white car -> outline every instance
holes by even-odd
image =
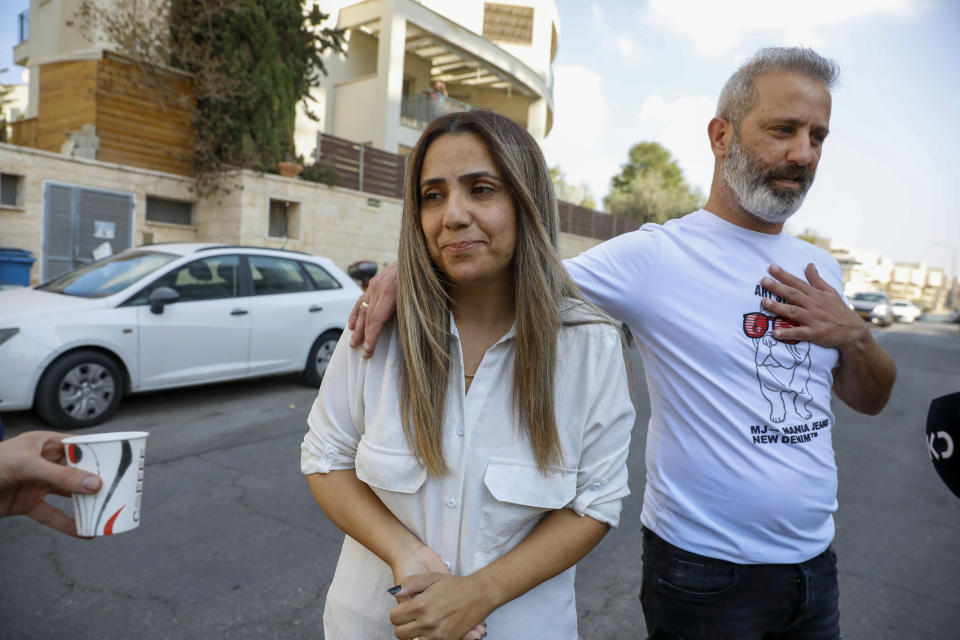
[[[50,425],[64,429],[91,426],[105,421],[115,412],[123,396],[129,393],[300,371],[308,383],[318,386],[352,308],[362,289],[328,259],[297,252],[200,243],[170,243],[133,248],[78,269],[36,287],[0,291],[0,411],[34,409]]]
[[[901,300],[893,300],[891,304],[891,310],[895,320],[899,322],[910,323],[914,323],[922,313],[921,309],[915,305],[907,301]]]

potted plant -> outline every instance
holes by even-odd
[[[295,178],[303,172],[304,168],[296,159],[288,155],[286,160],[278,162],[278,168],[279,174],[286,177]]]

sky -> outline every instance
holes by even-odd
[[[659,142],[672,152],[690,183],[708,194],[714,163],[705,131],[724,81],[749,56],[762,46],[806,45],[839,62],[841,82],[834,92],[831,131],[820,161],[816,181],[799,212],[790,219],[787,229],[794,233],[811,230],[837,244],[875,251],[899,262],[922,262],[957,273],[960,268],[960,202],[948,201],[949,185],[960,183],[960,2],[953,0],[806,0],[800,4],[765,0],[596,0],[556,0],[561,22],[555,69],[553,129],[543,143],[549,165],[560,165],[569,183],[586,183],[599,203],[609,190],[610,177],[618,173],[632,144],[647,140]],[[29,6],[28,0],[0,0],[0,69],[9,68],[0,81],[19,82],[22,69],[12,64],[12,49],[18,39],[16,15]]]
[[[960,201],[947,199],[952,187],[960,182],[960,2],[953,0],[806,0],[800,4],[765,0],[649,0],[644,2],[556,0],[561,25],[555,62],[554,125],[543,145],[549,165],[560,165],[569,183],[586,183],[599,203],[609,190],[610,177],[618,173],[632,144],[646,140],[659,142],[673,153],[689,182],[708,194],[714,163],[705,132],[723,84],[732,72],[760,47],[803,44],[838,62],[841,72],[840,83],[834,91],[830,129],[814,184],[801,209],[788,221],[787,230],[796,234],[810,229],[834,243],[873,251],[899,262],[923,262],[955,273],[960,266]]]

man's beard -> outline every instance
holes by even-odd
[[[723,163],[723,177],[734,193],[740,206],[750,214],[765,222],[777,224],[782,223],[798,210],[814,180],[814,171],[805,166],[795,166],[765,167],[739,143],[739,135],[735,132],[727,155]],[[772,183],[778,179],[797,180],[798,186],[797,190],[776,188]]]

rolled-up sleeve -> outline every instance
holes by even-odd
[[[357,350],[349,347],[350,331],[344,331],[324,375],[322,383],[307,420],[309,428],[301,445],[301,472],[306,475],[353,468],[358,443],[363,432],[363,376],[367,365]]]
[[[632,428],[635,420],[635,410],[630,396],[627,369],[619,336],[611,329],[604,339],[603,355],[598,360],[598,366],[588,383],[592,391],[591,405],[588,413],[578,474],[576,496],[570,506],[575,512],[615,526],[619,523],[622,499],[629,495],[627,462]]]

